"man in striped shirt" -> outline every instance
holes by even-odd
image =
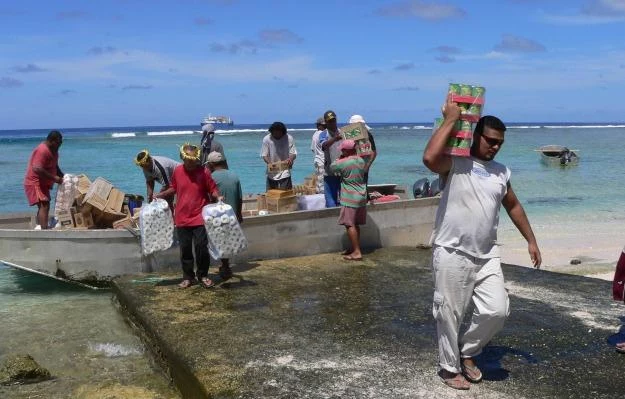
[[[339,158],[330,167],[332,172],[341,176],[340,202],[341,208],[338,223],[345,226],[352,248],[344,252],[344,260],[362,260],[362,256],[360,246],[360,225],[366,224],[366,215],[367,193],[365,178],[365,174],[366,164],[365,160],[356,154],[356,143],[352,140],[343,140],[339,147],[341,154]]]

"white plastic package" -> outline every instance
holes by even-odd
[[[202,214],[209,241],[209,253],[214,259],[229,258],[241,252],[247,248],[247,240],[239,223],[232,207],[222,202],[214,204],[209,204],[203,207]]]
[[[148,255],[154,252],[166,250],[173,245],[173,241],[174,225],[171,211],[166,201],[162,199],[157,199],[142,207],[140,213],[140,222],[141,246],[143,255]]]
[[[68,212],[72,206],[74,202],[77,190],[78,178],[77,176],[70,174],[65,174],[62,183],[58,185],[56,194],[55,201],[54,215],[58,217],[59,212]]]

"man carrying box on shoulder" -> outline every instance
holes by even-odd
[[[453,127],[461,115],[461,109],[449,96],[442,109],[444,121],[431,137],[423,153],[423,163],[432,171],[443,176],[445,184],[436,216],[432,240],[432,265],[434,277],[433,315],[437,324],[440,376],[445,384],[455,389],[469,390],[471,384],[482,381],[482,374],[474,359],[497,332],[501,330],[509,313],[509,300],[500,263],[500,251],[496,241],[500,207],[503,205],[511,219],[528,243],[528,251],[534,267],[538,268],[541,263],[541,255],[535,238],[524,210],[513,190],[510,181],[511,170],[493,159],[504,144],[505,126],[501,120],[493,116],[485,116],[480,119],[475,128],[469,157],[447,155],[445,147],[453,132]],[[470,326],[466,331],[459,329],[465,314],[471,303],[475,305]]]
[[[360,225],[364,225],[366,221],[367,190],[364,176],[365,174],[366,164],[365,160],[356,154],[356,143],[352,140],[342,140],[339,146],[341,153],[340,157],[330,165],[331,172],[339,175],[341,179],[340,198],[341,209],[338,223],[345,226],[352,248],[344,252],[344,260],[362,260],[362,255],[360,245]]]

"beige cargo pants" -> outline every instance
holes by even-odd
[[[509,300],[505,286],[499,258],[481,259],[451,248],[434,246],[432,258],[433,275],[435,288],[433,306],[433,315],[437,324],[437,330],[440,368],[456,373],[461,372],[460,359],[476,356],[481,353],[482,349],[503,326],[506,318],[509,314]],[[472,303],[473,309],[470,325],[460,330],[465,315]]]

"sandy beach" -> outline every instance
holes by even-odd
[[[607,280],[612,280],[614,273],[614,269],[624,245],[623,233],[622,229],[618,223],[601,223],[557,224],[549,225],[543,224],[539,222],[531,224],[538,241],[543,260],[541,268],[545,270],[580,275]],[[517,230],[509,223],[503,223],[499,232],[499,241],[502,246],[502,263],[532,267],[527,250],[527,243]],[[580,260],[579,264],[570,264],[573,259]]]

